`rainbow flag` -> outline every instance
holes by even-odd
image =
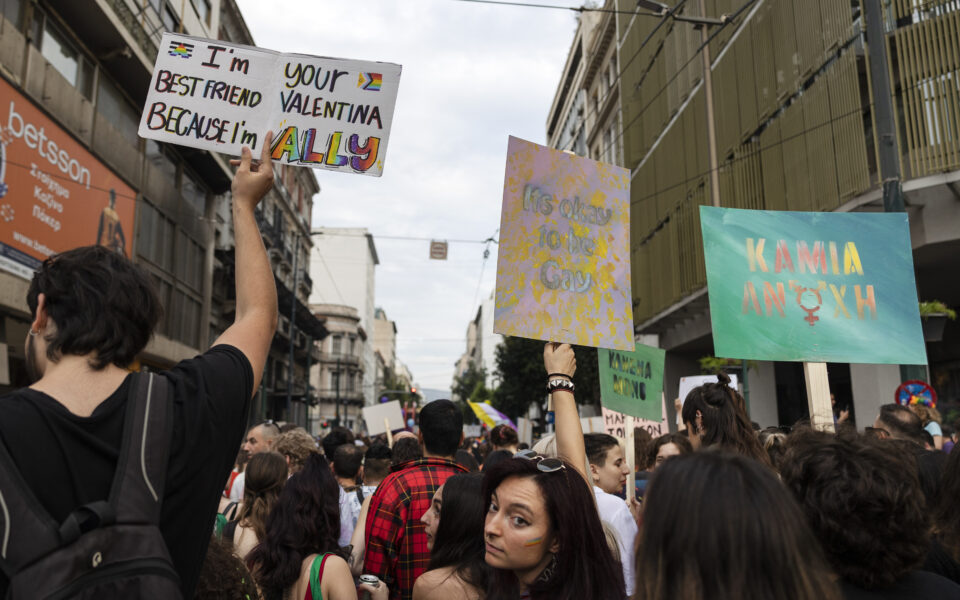
[[[378,73],[359,73],[358,87],[365,90],[374,91],[380,91],[382,83],[382,74]]]
[[[195,45],[184,42],[171,42],[168,54],[171,56],[185,58],[190,58],[193,52],[194,46]]]
[[[509,425],[515,430],[517,429],[516,425],[504,414],[488,403],[477,403],[468,401],[469,406],[480,420],[491,428],[501,424],[505,424]]]

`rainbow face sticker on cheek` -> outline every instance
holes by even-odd
[[[527,541],[524,544],[525,547],[530,547],[538,545],[542,542],[543,538],[542,536],[540,537],[534,538]]]

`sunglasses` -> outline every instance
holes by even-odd
[[[544,457],[531,450],[522,450],[515,455],[515,457],[535,462],[539,471],[546,473],[551,473],[566,469],[565,465],[561,459],[555,458]]]
[[[266,426],[268,425],[272,426],[276,428],[279,433],[280,429],[280,425],[272,419],[268,419],[262,423],[262,426]]]

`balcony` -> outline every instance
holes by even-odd
[[[336,363],[338,362],[343,365],[360,365],[360,357],[356,355],[352,355],[347,353],[343,353],[321,352],[319,360],[325,363]]]

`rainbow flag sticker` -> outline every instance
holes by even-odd
[[[382,74],[378,73],[360,73],[357,86],[363,90],[376,91],[380,91],[382,82]]]
[[[185,58],[191,58],[194,49],[194,45],[183,42],[177,42],[175,41],[170,43],[170,49],[168,53],[171,56]]]

